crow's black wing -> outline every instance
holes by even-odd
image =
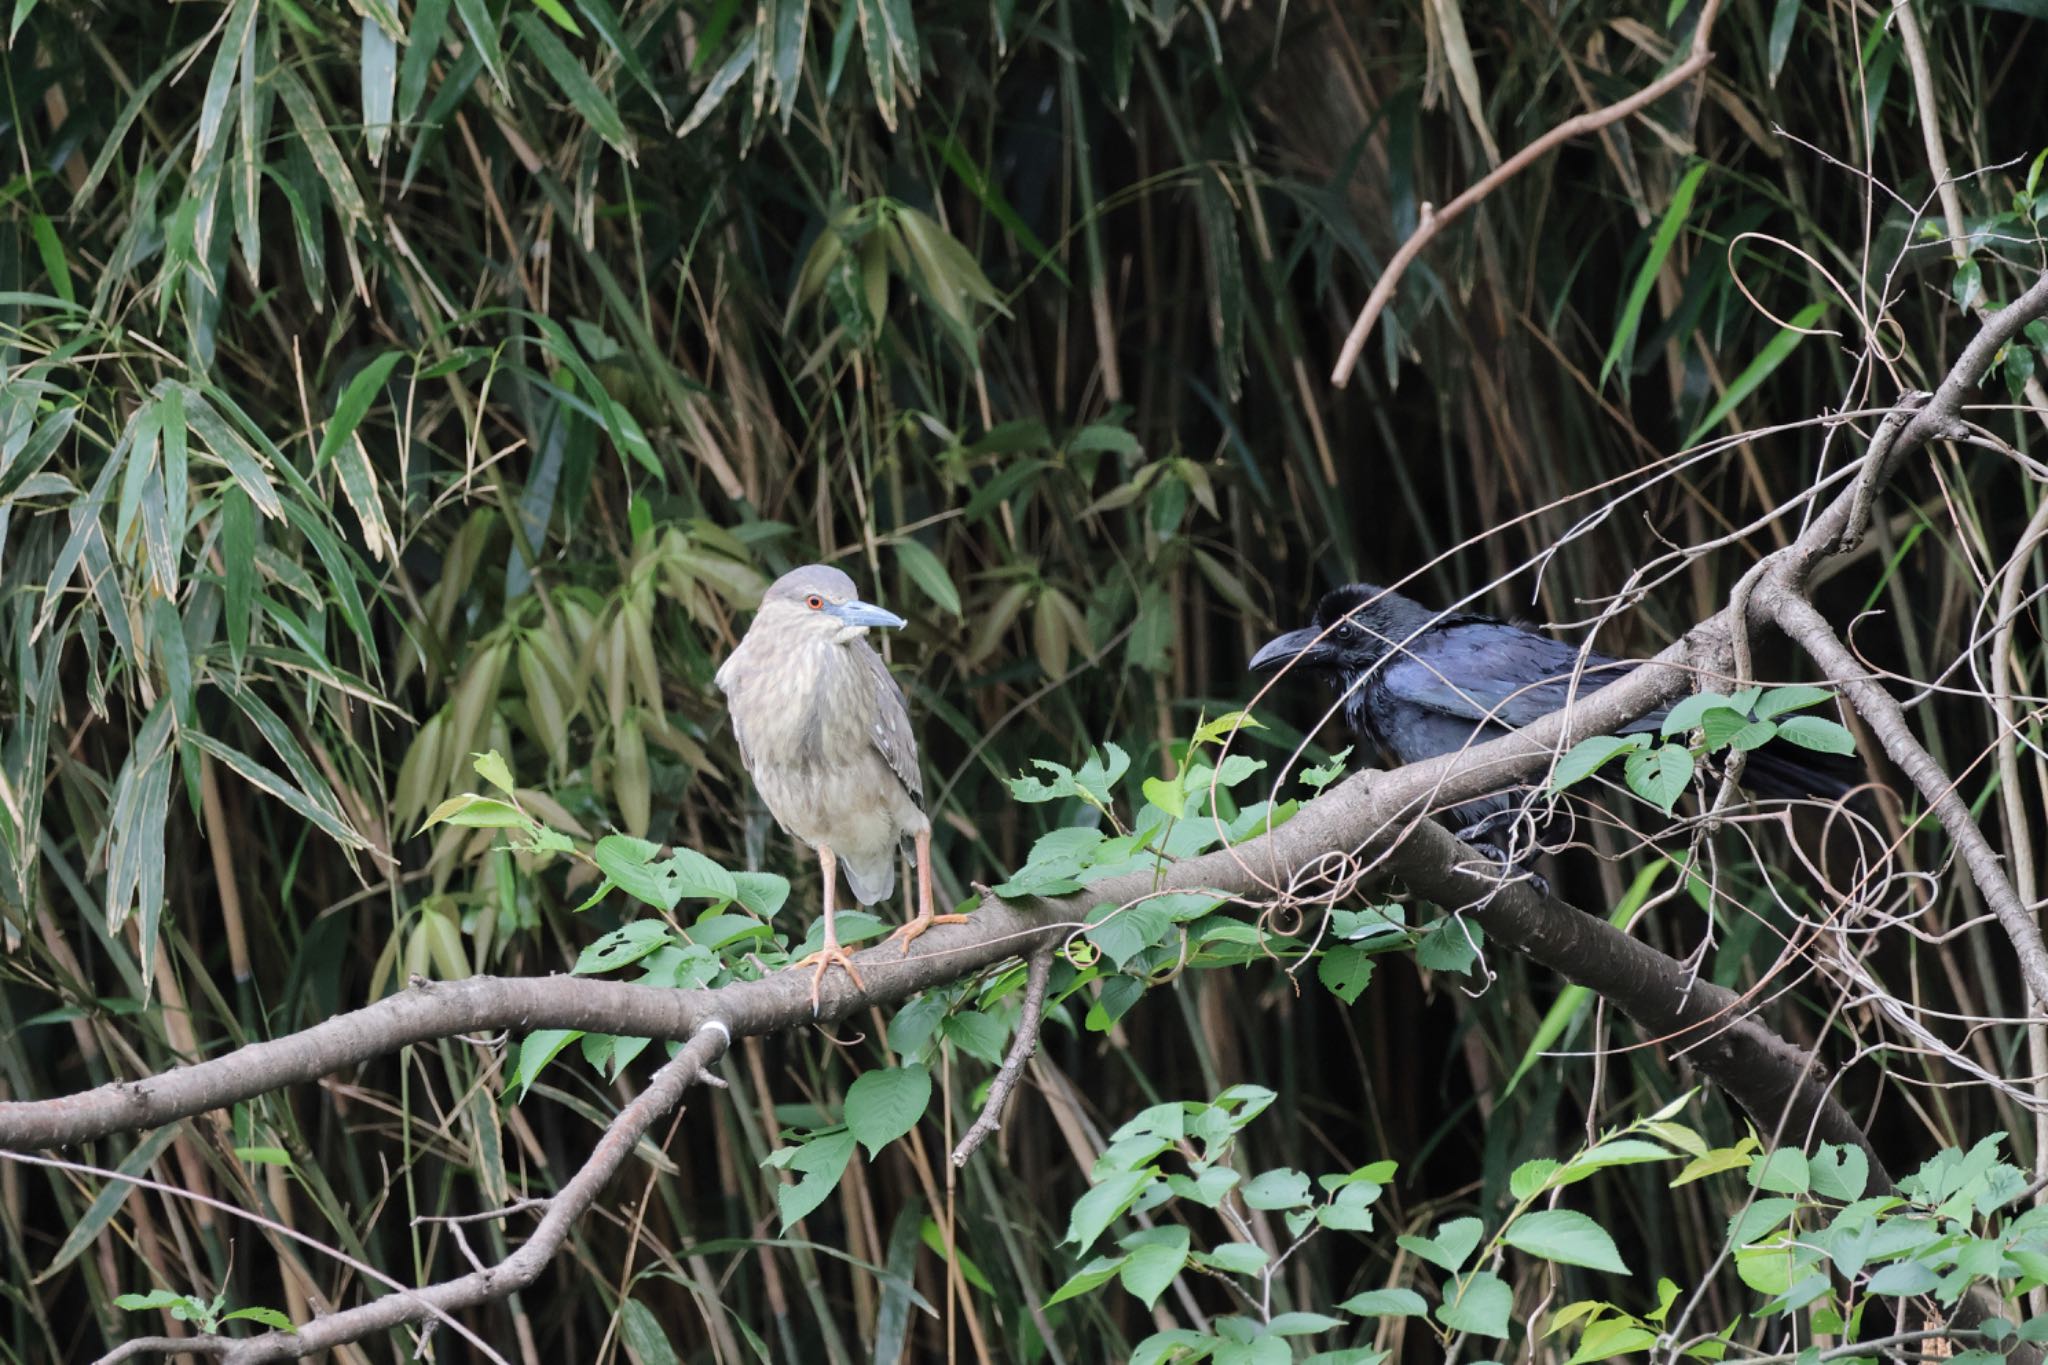
[[[1380,684],[1392,696],[1412,706],[1486,730],[1520,728],[1562,708],[1573,693],[1572,682],[1577,674],[1576,696],[1584,699],[1633,667],[1596,651],[1588,652],[1581,672],[1578,648],[1503,622],[1478,621],[1441,627],[1423,634],[1382,665]],[[1657,729],[1664,715],[1660,710],[1623,727],[1623,733]]]

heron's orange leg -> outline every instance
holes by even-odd
[[[823,877],[823,909],[824,939],[821,949],[792,965],[792,970],[816,963],[811,993],[814,1017],[819,1013],[822,982],[827,971],[835,964],[842,968],[858,988],[865,990],[864,982],[845,949],[838,943],[834,918],[834,904],[836,888],[836,856],[829,847],[820,845],[818,851]]]
[[[912,942],[934,924],[967,922],[969,917],[959,913],[934,914],[931,875],[931,836],[928,828],[919,832],[915,838],[919,907],[916,916],[892,935],[892,940],[900,939],[906,955]]]

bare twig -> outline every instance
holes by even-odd
[[[1841,687],[1890,755],[1934,811],[1965,862],[1978,889],[1997,916],[2013,946],[2021,972],[2035,1001],[2048,1001],[2048,953],[2038,925],[2008,879],[2000,862],[1947,773],[1912,733],[1899,702],[1871,678],[1815,607],[1795,591],[1771,593],[1772,610],[1781,629],[1809,654],[1833,683]]]
[[[1049,982],[1052,954],[1049,949],[1042,949],[1031,955],[1025,993],[1016,1036],[996,1075],[991,1080],[982,1112],[958,1142],[951,1156],[954,1167],[963,1167],[970,1156],[987,1138],[999,1129],[1003,1112],[1024,1068],[1036,1050]]]
[[[1600,129],[1641,110],[1688,82],[1711,63],[1713,54],[1707,44],[1721,0],[1706,0],[1694,29],[1690,51],[1683,62],[1636,93],[1602,108],[1577,115],[1548,130],[1440,209],[1424,208],[1414,233],[1400,246],[1371,292],[1345,340],[1330,379],[1337,388],[1346,385],[1374,325],[1410,265],[1433,238],[1496,189],[1562,143]]]

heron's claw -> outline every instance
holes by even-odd
[[[935,924],[964,923],[969,921],[969,915],[956,913],[934,914],[928,912],[918,916],[899,928],[891,937],[891,943],[900,938],[902,942],[902,951],[906,956],[913,941]]]
[[[815,952],[792,964],[791,971],[816,963],[811,991],[814,1018],[820,1013],[822,980],[832,965],[839,965],[851,979],[856,987],[864,991],[865,984],[847,951],[836,944]]]

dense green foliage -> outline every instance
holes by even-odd
[[[1105,853],[1073,827],[1186,798],[1197,726],[1246,702],[1248,653],[1331,583],[1421,574],[1413,593],[1573,623],[1621,590],[1648,590],[1600,642],[1642,653],[1687,626],[1799,521],[1760,519],[1852,461],[1861,438],[1820,420],[1938,380],[1974,322],[2041,269],[2044,15],[2035,0],[1928,6],[1934,107],[1971,239],[1945,243],[1910,73],[1886,13],[1744,0],[1718,16],[1710,77],[1510,180],[1412,270],[1347,390],[1323,379],[1353,308],[1419,217],[1550,126],[1647,83],[1687,44],[1697,9],[1261,6],[773,0],[17,1],[1,61],[13,158],[0,244],[0,1088],[47,1097],[293,1031],[425,976],[568,971],[641,918],[628,894],[589,907],[599,864],[507,846],[502,829],[421,823],[496,751],[525,810],[588,850],[609,832],[693,849],[791,947],[811,928],[817,876],[756,805],[709,679],[769,576],[826,557],[914,622],[889,647],[919,727],[947,895]],[[1416,1270],[1396,1241],[1472,1216],[1499,1237],[1525,1160],[1568,1158],[1686,1091],[1673,1059],[1617,1030],[1584,997],[1444,931],[1409,955],[1303,959],[1218,923],[1211,971],[1138,977],[1075,963],[1002,1137],[956,1174],[944,1160],[1013,1024],[1021,967],[826,1036],[749,1043],[588,1220],[542,1284],[477,1325],[538,1359],[748,1359],[933,1358],[1116,1359],[1162,1324],[1130,1294],[1054,1294],[1101,1249],[1060,1242],[1112,1135],[1155,1105],[1272,1092],[1230,1149],[1241,1170],[1350,1174],[1374,1185],[1373,1230],[1319,1234],[1270,1279],[1269,1314],[1323,1312]],[[1966,883],[1885,883],[1886,936],[1843,937],[1847,976],[1787,951],[1821,892],[1768,838],[1722,847],[1711,892],[1609,829],[1583,831],[1616,861],[1564,858],[1554,880],[1583,905],[1650,911],[1635,931],[1740,987],[1766,982],[1776,1027],[1864,1064],[1842,1090],[1904,1170],[2005,1129],[2018,1165],[2040,1170],[2034,1126],[2012,1087],[1921,1088],[2029,1071],[2019,1033],[1957,1024],[2023,1013],[1997,939],[1937,936],[1979,913]],[[558,1181],[641,1075],[626,1048],[520,1076],[533,1057],[467,1039],[424,1048],[183,1130],[97,1144],[90,1156],[273,1216],[407,1283],[467,1268],[445,1222]],[[1951,445],[1911,471],[1822,594],[1832,616],[1888,610],[1857,642],[1912,679],[1963,678],[1915,717],[2018,865],[2048,785],[2032,755],[1998,789],[1985,679],[1998,571],[2038,504],[2027,427],[2005,409],[2048,352],[2048,329],[2002,355],[1976,447]],[[152,1289],[305,1315],[363,1292],[340,1264],[186,1201],[13,1166],[0,1169],[0,1359],[81,1359],[139,1330],[114,1297]],[[1741,1175],[1671,1184],[1638,1164],[1572,1190],[1618,1242],[1629,1276],[1566,1272],[1554,1302],[1613,1300],[1579,1323],[1660,1321],[1659,1276],[1699,1299],[1692,1330],[1714,1331],[1758,1302],[1722,1253]],[[1234,752],[1267,760],[1242,803],[1306,798],[1291,725],[1318,714],[1290,691],[1265,701]],[[858,1078],[916,1066],[932,1086],[927,1120],[856,1161]],[[1238,1311],[1222,1267],[1179,1277],[1171,1322]],[[819,1133],[846,1175],[784,1227]],[[1737,1151],[1742,1121],[1709,1098],[1686,1113],[1704,1151]],[[1534,1310],[1553,1271],[1514,1256],[1486,1270]],[[2040,676],[2040,607],[2021,610],[2011,691]],[[1069,786],[1033,803],[1008,785],[1036,759],[1064,766]],[[1948,847],[1925,828],[1902,839],[1899,869],[1940,870]],[[1129,770],[1077,792],[1092,741]],[[1904,1013],[1837,1006],[1865,978]],[[1116,969],[1157,945],[1092,934]],[[1378,1344],[1439,1349],[1399,1315]],[[1763,643],[1759,677],[1788,682],[1797,666]],[[480,1256],[503,1253],[507,1223],[468,1231]],[[1386,921],[1353,902],[1339,940]],[[1278,1203],[1251,1240],[1284,1246]],[[750,921],[710,954],[771,938]]]

